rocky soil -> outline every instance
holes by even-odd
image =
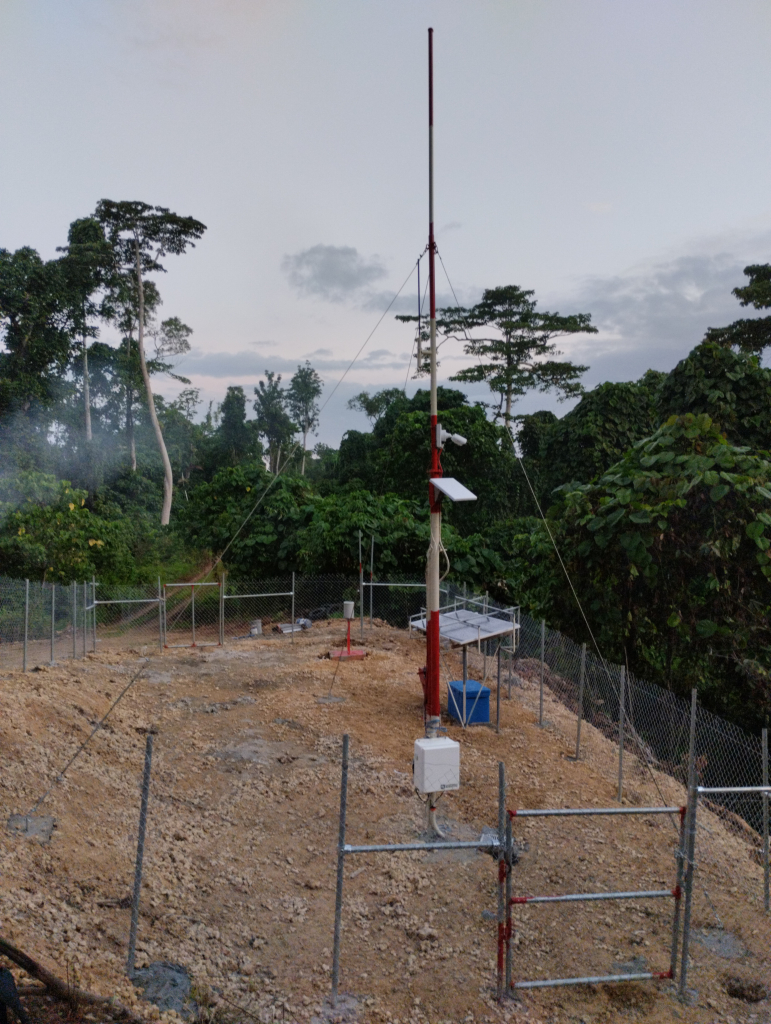
[[[4,821],[29,812],[53,818],[51,835],[0,830],[0,934],[83,988],[115,996],[151,1020],[176,1016],[146,1002],[126,978],[125,963],[146,733],[155,735],[137,966],[165,960],[183,966],[192,977],[193,1015],[202,1020],[417,1022],[468,1021],[589,1022],[635,1020],[658,1022],[770,1021],[769,999],[751,1004],[742,997],[771,977],[770,925],[756,896],[760,878],[750,842],[705,814],[711,852],[699,871],[694,917],[693,1007],[677,1003],[667,982],[531,991],[501,1006],[494,1002],[497,876],[491,857],[474,851],[370,855],[346,861],[340,1006],[333,1013],[326,1003],[330,980],[342,733],[350,733],[349,842],[411,842],[425,837],[425,815],[411,785],[412,743],[422,732],[422,697],[416,669],[424,660],[424,641],[381,624],[366,633],[366,660],[339,664],[323,656],[341,641],[340,623],[319,623],[294,639],[276,634],[215,647],[154,653],[106,646],[78,661],[0,677],[0,796]],[[506,763],[510,807],[613,806],[615,799],[613,744],[585,725],[584,758],[573,763],[574,724],[570,713],[547,693],[548,729],[539,729],[534,711],[534,677],[525,664],[502,708],[502,729],[447,727],[462,744],[462,788],[440,802],[440,823],[450,836],[472,840],[497,822],[497,761]],[[520,860],[514,872],[514,892],[525,893],[673,887],[675,829],[669,817],[514,820]],[[669,967],[671,900],[516,908],[514,966],[516,978],[587,975],[634,969],[664,971]],[[683,803],[682,786],[630,761],[626,799],[637,804]],[[144,671],[63,777],[58,774],[140,667]],[[443,671],[458,679],[459,665],[447,651]],[[52,1020],[43,1000],[32,1000],[33,1013]],[[709,937],[731,935],[729,947]]]

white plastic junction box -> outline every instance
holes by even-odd
[[[414,748],[413,774],[415,788],[421,793],[427,794],[459,789],[460,779],[460,746],[458,742],[445,737],[437,738],[422,738],[415,741]]]

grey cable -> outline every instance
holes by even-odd
[[[147,665],[143,665],[126,686],[94,728],[90,734],[60,772],[56,776],[54,781],[29,812],[28,816],[32,816],[52,791],[55,784],[63,780],[66,773],[75,761],[86,748],[111,713],[129,690],[146,669]]]

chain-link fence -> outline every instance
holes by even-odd
[[[51,664],[63,659],[82,656],[94,647],[94,582],[59,585],[4,578],[0,578],[0,670],[24,670],[43,664]]]

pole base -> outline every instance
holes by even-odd
[[[441,727],[441,716],[427,716],[425,722],[425,734],[427,739],[437,738]]]
[[[334,649],[329,651],[329,658],[335,660],[362,660],[367,656],[368,652],[363,649],[359,649],[351,648],[350,650],[344,648],[340,649]]]

